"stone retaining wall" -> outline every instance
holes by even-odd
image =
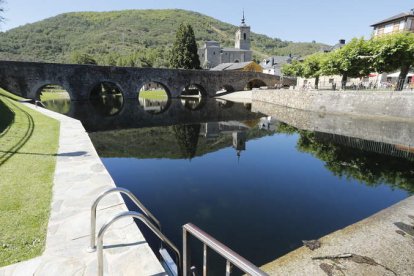
[[[343,114],[388,117],[393,117],[409,119],[414,119],[414,92],[392,92],[340,91],[306,91],[284,90],[255,90],[252,94],[253,101],[260,101],[267,102],[287,107],[325,113],[338,113]]]

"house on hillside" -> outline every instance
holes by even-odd
[[[260,65],[263,69],[263,73],[272,75],[281,76],[281,69],[284,64],[290,64],[294,58],[292,55],[288,55],[290,56],[272,56],[265,59],[260,63]]]
[[[383,20],[372,25],[373,29],[373,37],[389,34],[401,32],[405,31],[414,32],[414,8],[409,12],[404,12]]]
[[[209,69],[217,66],[222,63],[232,63],[247,62],[252,61],[252,52],[250,49],[250,26],[247,26],[245,22],[244,14],[240,25],[237,30],[235,34],[235,48],[221,48],[220,43],[215,41],[206,41],[203,47],[198,50],[199,60],[200,58],[200,63],[204,69]]]

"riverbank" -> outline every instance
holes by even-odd
[[[272,262],[260,268],[271,275],[391,275],[408,276],[414,274],[414,196],[411,197],[359,222],[340,230],[319,239],[320,248],[312,250],[304,246],[285,255]]]
[[[57,155],[56,168],[53,183],[53,194],[49,222],[47,228],[46,246],[42,255],[31,260],[0,268],[0,275],[54,275],[58,274],[69,275],[97,275],[97,253],[87,253],[89,242],[90,208],[92,203],[102,191],[115,187],[113,180],[103,165],[82,125],[79,121],[42,108],[38,108],[26,103],[26,108],[30,108],[59,121],[60,126],[59,149]],[[124,219],[111,227],[105,236],[104,243],[104,270],[106,275],[163,275],[164,271],[142,234],[132,219]],[[115,215],[127,209],[121,196],[113,194],[104,199],[98,207],[97,224],[97,230],[109,219]]]
[[[316,112],[323,114],[327,113],[336,114],[342,114],[374,117],[381,118],[386,117],[397,120],[401,119],[408,120],[414,120],[414,92],[388,91],[375,92],[359,91],[300,91],[279,89],[281,90],[252,90],[252,100],[266,102],[286,107]]]

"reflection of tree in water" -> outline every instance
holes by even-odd
[[[190,159],[194,157],[196,153],[199,136],[201,124],[192,124],[190,125],[179,125],[173,126],[173,130],[175,134],[176,138],[182,154],[183,158]]]
[[[295,129],[300,135],[296,148],[300,151],[309,153],[321,160],[325,161],[325,167],[332,171],[336,176],[341,177],[352,178],[365,183],[369,186],[377,186],[384,183],[388,184],[393,188],[397,188],[402,189],[410,193],[414,193],[414,159],[410,158],[401,158],[346,146],[335,144],[332,142],[327,142],[326,139],[321,139],[313,132]],[[292,133],[293,128],[282,123],[282,127],[278,130],[282,133],[284,128],[288,133]]]

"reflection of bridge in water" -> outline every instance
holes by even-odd
[[[211,99],[206,99],[195,109],[190,109],[187,105],[185,99],[176,99],[170,100],[168,107],[160,113],[154,114],[145,110],[139,103],[137,99],[124,101],[119,112],[113,115],[108,114],[105,108],[103,112],[91,102],[70,102],[70,108],[66,115],[81,120],[87,131],[99,131],[130,128],[134,128],[175,125],[176,124],[187,124],[213,122],[258,119],[264,115],[260,113],[254,113],[250,111],[251,105],[246,105],[239,103],[233,103],[229,104]]]

